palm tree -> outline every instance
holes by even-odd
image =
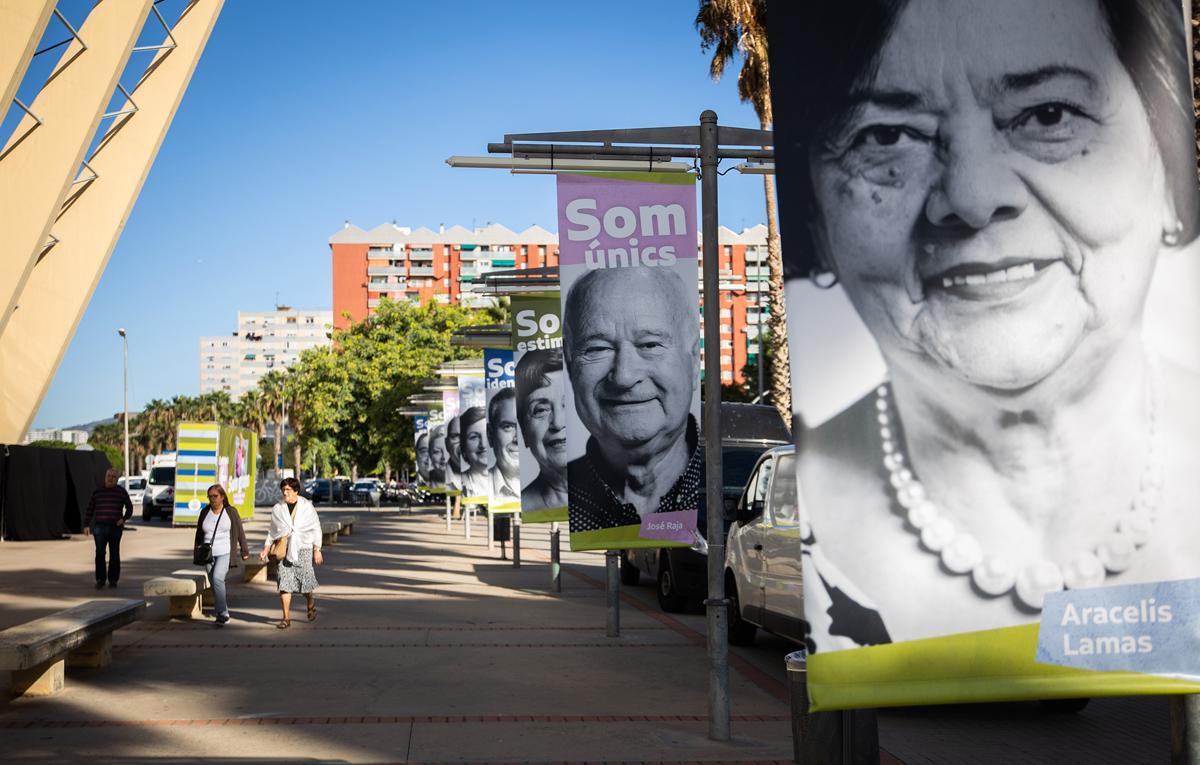
[[[239,425],[255,431],[260,440],[265,434],[265,424],[268,419],[264,411],[262,395],[258,388],[248,390],[241,395],[236,403],[235,418]]]
[[[286,416],[287,398],[284,383],[284,375],[278,370],[272,370],[259,379],[258,388],[260,392],[263,412],[274,424],[275,435],[274,442],[275,454],[280,455],[283,443],[284,420]]]
[[[302,455],[301,440],[303,436],[306,415],[304,382],[301,376],[300,364],[287,369],[284,376],[283,387],[288,409],[289,421],[293,430],[293,461],[298,479],[302,474]]]
[[[727,64],[740,54],[744,62],[738,76],[738,90],[741,101],[752,103],[763,130],[770,130],[773,122],[768,66],[765,0],[702,0],[695,21],[705,51],[713,50],[709,73],[714,80],[720,81]],[[786,423],[791,424],[790,375],[780,238],[777,221],[775,184],[773,175],[763,175],[768,235],[769,304],[770,312],[768,323],[771,347],[770,382],[771,399]],[[759,357],[766,355],[759,338]]]

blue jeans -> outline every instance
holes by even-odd
[[[122,527],[106,524],[98,524],[93,527],[92,534],[95,545],[95,578],[98,583],[102,583],[106,580],[114,585],[118,582],[120,575],[120,543],[123,531]],[[107,571],[106,577],[106,550],[108,554]]]
[[[230,554],[224,554],[213,558],[206,568],[214,593],[214,614],[217,618],[228,619],[229,615],[227,600],[225,579],[229,568]]]

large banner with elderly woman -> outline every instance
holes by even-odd
[[[489,475],[490,489],[488,504],[490,514],[519,513],[521,509],[521,480],[518,415],[514,383],[515,365],[512,349],[506,348],[486,348],[484,352],[484,369],[486,392],[486,432],[494,463]]]
[[[1196,233],[1200,213],[1184,23],[1178,0],[857,0],[845,3],[772,3],[769,36],[796,435],[810,697],[815,710],[931,703],[1200,691],[1200,404]]]
[[[487,433],[485,380],[482,372],[476,373],[460,373],[457,380],[460,411],[455,429],[458,435],[459,453],[459,486],[461,490],[462,502],[470,504],[487,504],[490,495],[491,477],[490,473],[494,460]]]
[[[566,387],[564,375],[559,297],[519,295],[512,297],[514,385],[518,433],[522,523],[548,523],[567,521],[567,486]]]
[[[568,514],[571,550],[638,548],[689,545],[695,541],[697,516],[703,492],[703,453],[699,446],[699,381],[700,339],[696,247],[696,192],[692,175],[639,173],[602,176],[558,175],[558,198],[564,358],[570,392],[567,417],[568,477]]]

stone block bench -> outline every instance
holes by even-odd
[[[0,670],[10,670],[12,693],[21,696],[47,696],[59,692],[65,685],[65,666],[101,667],[111,663],[112,631],[138,620],[146,606],[145,601],[105,599],[87,602],[0,632]]]
[[[323,536],[322,545],[331,545],[336,543],[339,531],[341,527],[341,523],[334,521],[321,522],[322,536]]]
[[[202,616],[203,605],[211,601],[212,593],[206,572],[200,569],[190,570],[175,571],[171,576],[154,577],[144,582],[143,591],[145,597],[167,597],[169,601],[169,616],[173,618],[197,618]]]
[[[347,536],[352,535],[356,520],[356,516],[349,516],[339,519],[340,527],[339,532],[339,536]]]
[[[266,583],[268,579],[277,580],[277,574],[278,562],[273,560],[265,561],[267,562],[260,561],[256,555],[252,555],[250,559],[241,562],[243,569],[243,578],[246,583]]]

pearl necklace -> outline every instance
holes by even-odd
[[[1040,611],[1046,594],[1067,589],[1080,589],[1100,586],[1109,575],[1119,574],[1131,566],[1135,552],[1148,541],[1162,494],[1163,478],[1156,420],[1161,393],[1157,362],[1151,358],[1147,400],[1148,451],[1137,494],[1126,513],[1092,550],[1084,550],[1063,562],[1042,560],[1017,569],[1008,556],[987,553],[972,535],[957,528],[926,495],[924,487],[911,470],[901,442],[894,430],[888,383],[876,388],[876,407],[883,461],[891,491],[907,522],[925,550],[939,557],[942,566],[954,575],[969,575],[974,588],[985,596],[996,597],[1012,593],[1026,609]]]

